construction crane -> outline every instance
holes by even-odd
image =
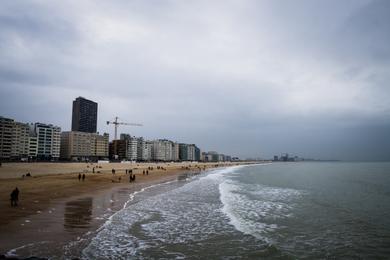
[[[112,124],[114,125],[115,129],[115,139],[113,140],[117,140],[117,129],[119,125],[123,125],[136,126],[143,126],[142,124],[132,123],[118,122],[119,117],[115,117],[115,120],[113,121],[107,121],[107,125]]]

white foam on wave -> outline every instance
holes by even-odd
[[[122,208],[122,210],[128,207],[129,203],[130,203],[134,200],[137,195],[146,191],[153,188],[164,185],[169,185],[169,184],[177,182],[177,180],[173,180],[171,181],[170,181],[159,183],[144,187],[137,191],[133,192],[129,194],[129,198],[124,204]],[[116,214],[119,214],[121,210],[118,211],[108,217],[107,221],[97,230],[98,232],[106,226],[111,223]],[[108,208],[109,212],[110,211],[112,210]]]
[[[242,168],[247,167],[247,165],[239,165],[237,166],[233,166],[220,169],[211,170],[206,176],[201,177],[201,179],[202,179],[221,180],[221,178],[229,174],[233,174],[238,172],[236,171]]]
[[[166,244],[187,243],[199,242],[215,234],[234,231],[233,227],[226,226],[226,218],[221,209],[221,202],[219,196],[218,186],[229,176],[236,173],[238,169],[246,166],[237,166],[209,171],[208,175],[197,176],[194,180],[174,189],[150,196],[146,196],[135,203],[130,203],[141,193],[163,184],[151,185],[131,194],[123,209],[113,214],[99,230],[97,234],[83,251],[83,257],[88,258],[111,258],[127,256],[142,258],[142,253],[152,248],[156,249]]]
[[[101,228],[98,233],[91,241],[89,245],[82,251],[85,258],[106,257],[120,257],[126,255],[141,258],[140,253],[149,248],[159,248],[162,244],[191,243],[195,241],[201,241],[209,236],[213,234],[222,232],[226,229],[226,225],[220,221],[224,215],[219,211],[220,205],[217,186],[220,182],[217,175],[210,178],[206,176],[198,178],[179,187],[150,197],[146,197],[136,203],[130,203],[138,193],[133,193],[124,208],[113,215],[110,218]],[[220,169],[208,175],[222,174],[232,170],[224,169]],[[153,187],[148,187],[138,192],[142,192]]]
[[[220,199],[223,205],[221,210],[229,219],[229,223],[235,227],[235,229],[245,234],[270,242],[266,235],[269,232],[273,232],[279,226],[275,223],[277,219],[291,217],[292,201],[300,196],[302,193],[296,190],[264,186],[257,184],[247,184],[239,183],[230,179],[226,179],[219,185]]]

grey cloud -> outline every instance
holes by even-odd
[[[141,128],[122,128],[121,131],[152,138],[169,138],[180,141],[198,143],[204,150],[215,150],[235,155],[268,157],[281,152],[289,152],[309,157],[351,159],[390,159],[386,123],[390,119],[389,90],[387,86],[389,80],[389,29],[389,5],[387,1],[354,0],[338,1],[247,1],[153,1],[153,3],[142,1],[74,1],[53,3],[36,1],[12,1],[0,6],[0,115],[11,116],[18,120],[51,122],[59,125],[65,130],[70,129],[71,103],[76,96],[84,96],[99,102],[99,131],[114,131],[104,123],[118,114],[123,121],[142,122],[145,126]],[[379,142],[375,136],[381,137],[387,141]]]
[[[371,3],[361,8],[352,15],[343,25],[340,30],[339,38],[342,46],[342,51],[346,54],[352,56],[351,58],[364,56],[366,58],[365,62],[370,61],[376,63],[389,63],[390,51],[387,44],[390,39],[390,32],[389,28],[390,20],[390,2],[385,0],[376,0]]]

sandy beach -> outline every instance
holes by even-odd
[[[73,240],[90,230],[95,230],[104,221],[98,217],[104,214],[109,215],[122,208],[131,193],[148,186],[177,179],[181,175],[201,172],[205,169],[230,166],[237,163],[202,163],[198,164],[184,163],[146,163],[140,164],[126,163],[93,164],[81,163],[4,163],[0,169],[0,229],[0,255],[6,253],[11,249],[35,242],[37,234],[44,236],[47,241],[60,243]],[[16,186],[20,191],[18,207],[10,207],[10,193]],[[136,182],[129,183],[129,176],[125,171],[130,168],[136,176]],[[87,175],[84,181],[78,179],[79,173]],[[21,177],[27,173],[31,173],[31,177]],[[26,255],[35,255],[30,250]],[[112,169],[115,169],[115,174],[112,174]],[[148,170],[149,174],[142,174]],[[148,169],[153,166],[153,170]]]

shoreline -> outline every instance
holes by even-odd
[[[144,188],[176,180],[183,174],[193,173],[220,167],[227,167],[237,165],[237,163],[217,164],[213,163],[205,164],[192,164],[189,168],[189,164],[175,163],[161,164],[136,164],[138,169],[133,170],[137,178],[135,183],[129,183],[123,168],[114,175],[110,173],[104,173],[96,174],[86,173],[87,178],[84,183],[77,180],[78,173],[70,173],[47,175],[39,175],[27,180],[18,178],[6,179],[0,179],[1,195],[4,199],[4,186],[14,184],[24,184],[25,187],[21,188],[21,201],[18,207],[12,208],[1,199],[0,208],[3,213],[0,217],[0,255],[5,254],[15,248],[37,242],[36,236],[41,234],[45,241],[52,241],[48,244],[62,244],[79,239],[86,233],[94,232],[108,219],[100,216],[110,217],[125,206],[126,201],[130,199],[130,195],[140,191]],[[147,176],[141,173],[148,167],[155,167]],[[118,164],[107,164],[102,170],[106,172],[108,167],[119,166]],[[29,193],[25,190],[28,186],[35,191]],[[113,179],[117,180],[122,177],[122,183],[112,182]],[[26,256],[35,254],[31,251],[26,250]],[[156,170],[156,165],[165,168],[165,170]],[[50,194],[46,198],[45,194]]]

